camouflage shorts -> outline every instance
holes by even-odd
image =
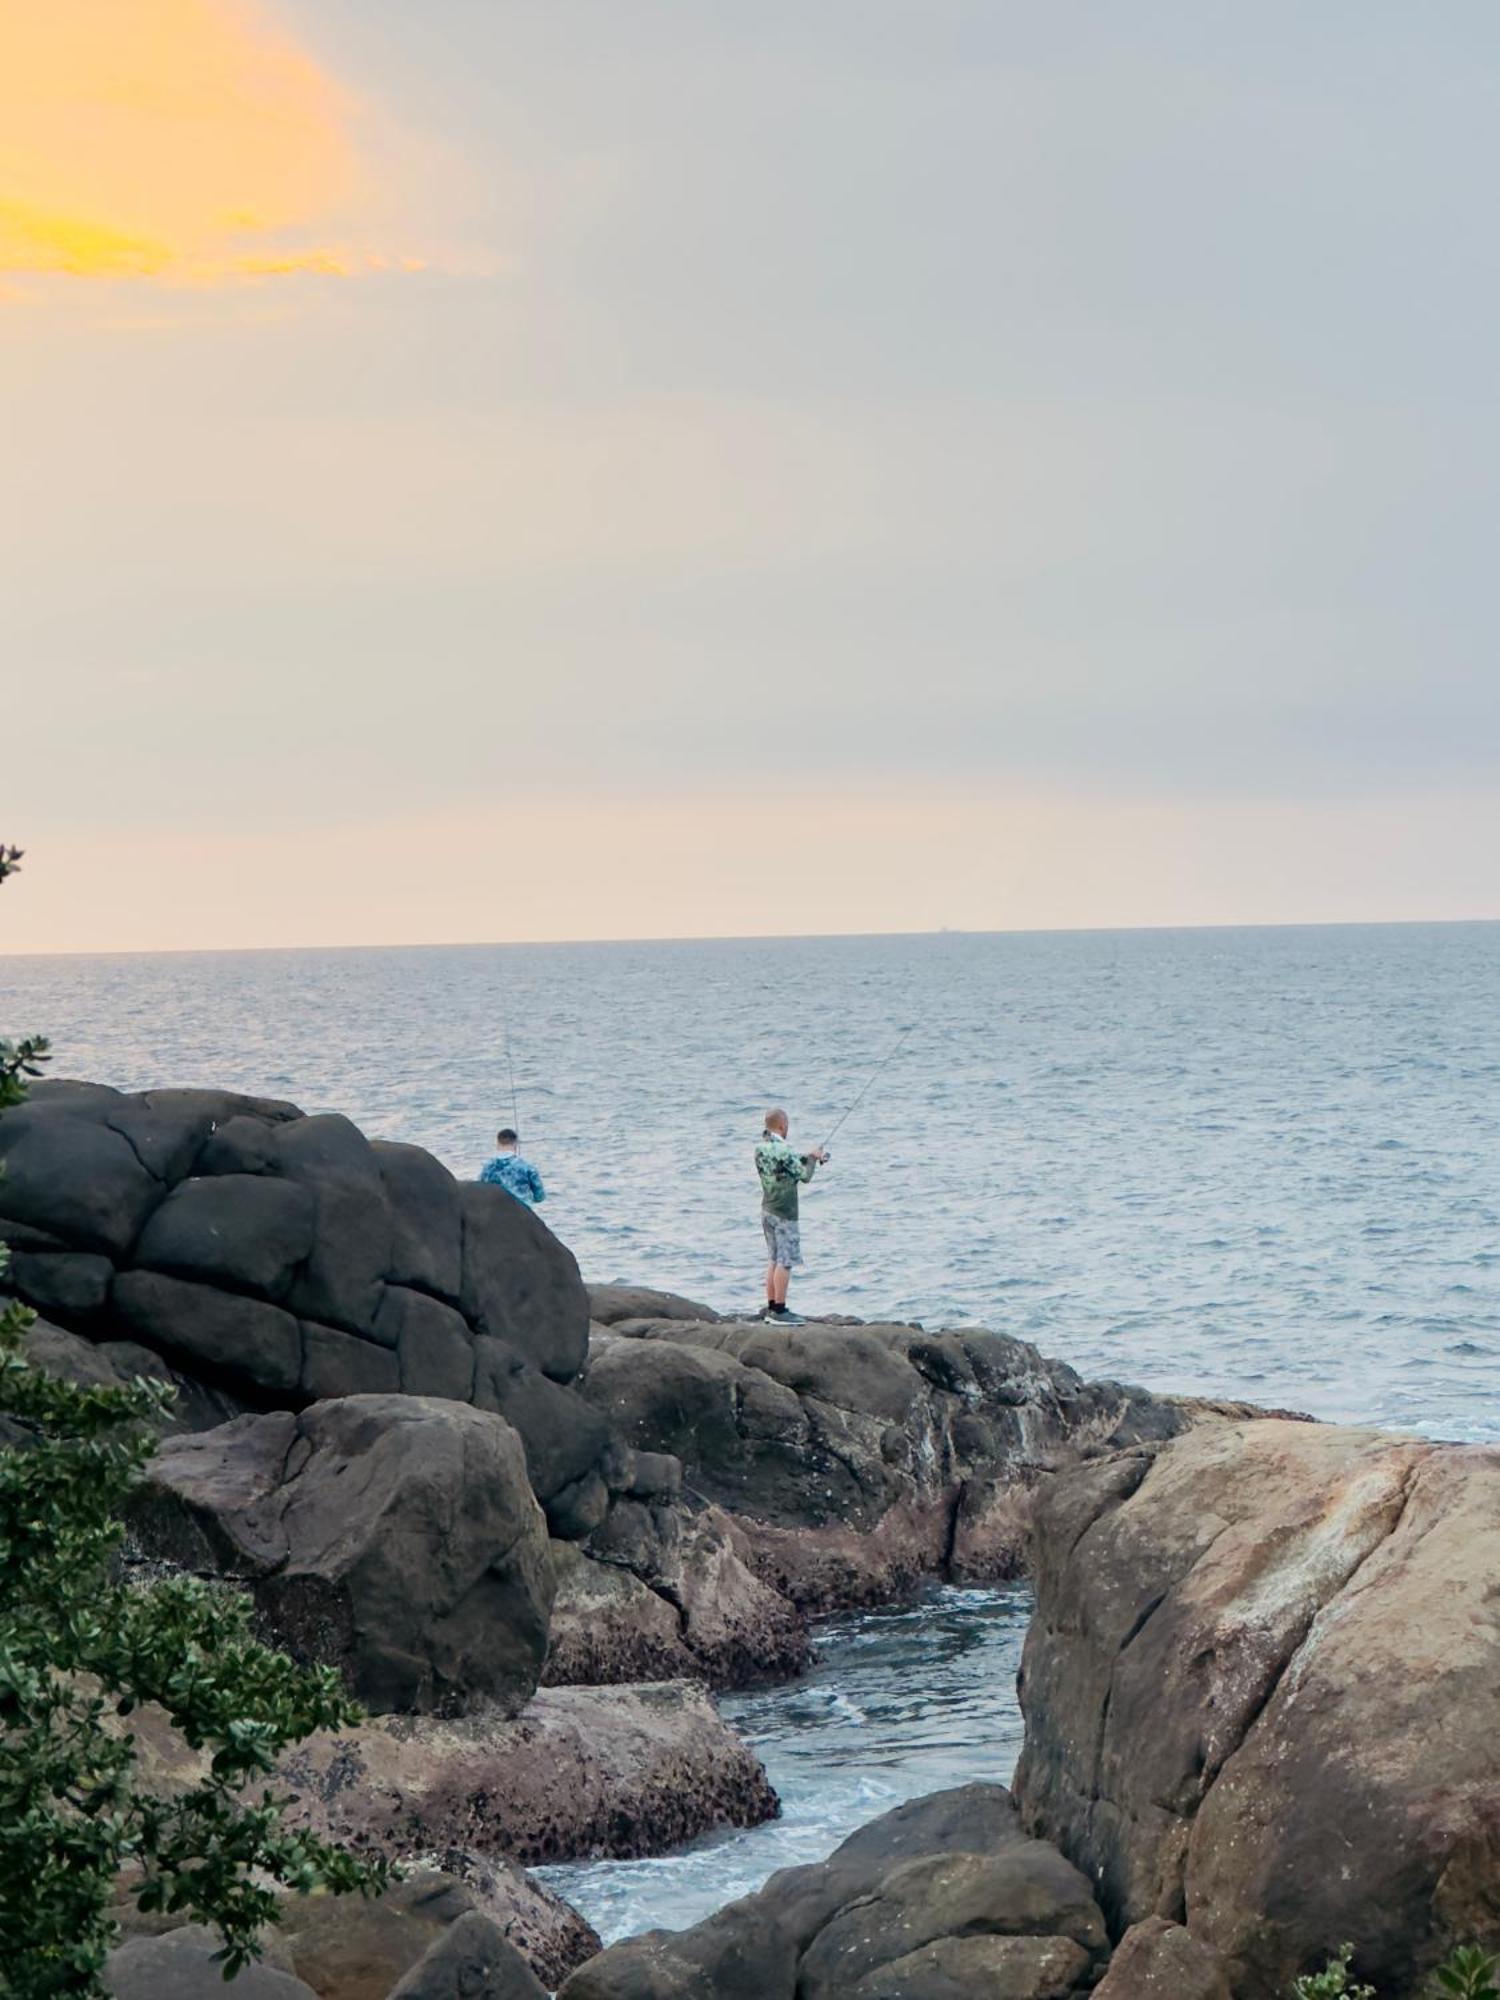
[[[800,1245],[800,1229],[797,1221],[763,1213],[762,1218],[764,1236],[770,1261],[781,1268],[790,1269],[802,1263]]]

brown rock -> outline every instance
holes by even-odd
[[[546,1993],[526,1962],[506,1939],[494,1921],[475,1909],[460,1917],[427,1951],[391,1992],[390,2000],[547,2000]]]
[[[1435,1445],[1364,1431],[1265,1421],[1200,1428],[1164,1448],[1065,1475],[1040,1498],[1037,1534],[1037,1609],[1022,1668],[1028,1737],[1016,1784],[1029,1827],[1052,1838],[1099,1885],[1101,1904],[1121,1929],[1161,1914],[1221,1957],[1237,2000],[1270,2000],[1347,1937],[1358,1942],[1361,1974],[1383,1991],[1411,1993],[1455,1941],[1500,1942],[1500,1451]]]
[[[626,1857],[663,1851],[721,1825],[753,1825],[775,1815],[778,1803],[758,1760],[722,1720],[702,1686],[674,1682],[640,1687],[544,1689],[514,1720],[490,1710],[455,1718],[386,1717],[335,1736],[314,1737],[284,1758],[280,1775],[298,1797],[291,1816],[328,1838],[422,1855],[457,1848],[533,1863],[599,1855]]]
[[[217,1933],[205,1926],[185,1926],[162,1934],[132,1937],[109,1954],[103,1978],[115,2000],[219,2000],[226,1990],[222,1964],[215,1959],[223,1944]],[[265,1963],[250,1965],[235,1978],[235,1991],[249,2000],[312,2000],[311,1989],[298,1979]]]
[[[1128,1931],[1112,1957],[1107,1974],[1096,1990],[1095,2000],[1233,2000],[1223,1962],[1216,1953],[1193,1937],[1188,1930],[1161,1917],[1151,1917]]]
[[[501,1419],[453,1402],[394,1396],[359,1396],[315,1404],[303,1412],[242,1417],[215,1430],[166,1442],[131,1515],[141,1551],[196,1569],[217,1567],[247,1582],[277,1638],[298,1655],[338,1665],[364,1704],[380,1712],[443,1709],[482,1701],[515,1710],[532,1694],[545,1653],[553,1586],[544,1522],[527,1480],[520,1441]]]

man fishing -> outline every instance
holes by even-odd
[[[508,1126],[498,1132],[496,1141],[499,1151],[483,1166],[478,1177],[481,1183],[498,1186],[527,1207],[533,1207],[546,1199],[545,1190],[540,1173],[518,1153],[518,1133]]]
[[[800,1247],[799,1202],[800,1185],[811,1181],[818,1165],[826,1162],[828,1155],[822,1148],[799,1154],[788,1141],[789,1120],[786,1111],[777,1107],[766,1114],[764,1132],[754,1154],[762,1191],[762,1222],[769,1260],[766,1278],[767,1300],[763,1318],[779,1324],[802,1324],[787,1308],[787,1292],[793,1268],[802,1262]]]

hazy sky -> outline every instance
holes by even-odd
[[[1491,5],[891,0],[0,0],[0,557],[6,702],[0,832],[30,854],[0,903],[0,949],[1500,915],[1500,688],[1495,544],[1500,16]]]

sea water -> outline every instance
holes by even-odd
[[[818,1142],[899,1043],[804,1200],[800,1309],[992,1326],[1028,1339],[1085,1372],[1455,1438],[1500,1439],[1500,924],[0,959],[0,1032],[50,1032],[58,1071],[134,1088],[183,1083],[231,1086],[351,1114],[370,1134],[416,1141],[471,1175],[512,1113],[512,1063],[524,1146],[550,1189],[543,1213],[591,1276],[680,1288],[724,1310],[758,1307],[763,1257],[751,1152],[766,1105],[785,1104],[797,1139]],[[694,1921],[786,1864],[820,1857],[857,1824],[903,1798],[973,1777],[1007,1778],[1021,1737],[1012,1683],[1027,1611],[1022,1594],[943,1590],[911,1609],[830,1621],[810,1679],[725,1702],[784,1796],[783,1818],[661,1859],[550,1871],[608,1937]]]
[[[652,1927],[683,1928],[758,1887],[778,1868],[821,1860],[854,1829],[907,1799],[973,1780],[1008,1781],[1022,1742],[1014,1680],[1030,1608],[1026,1591],[941,1588],[914,1605],[829,1619],[818,1629],[819,1661],[810,1675],[789,1686],[721,1698],[721,1711],[757,1750],[782,1801],[781,1817],[759,1828],[716,1834],[677,1854],[629,1862],[580,1863],[541,1869],[541,1876],[585,1913],[607,1943]]]
[[[759,1308],[763,1253],[751,1152],[767,1104],[785,1104],[797,1139],[820,1141],[909,1023],[916,1027],[836,1140],[833,1161],[804,1195],[800,1310],[992,1325],[1096,1374],[1458,1437],[1500,1437],[1500,924],[1472,924],[0,959],[0,1032],[47,1031],[57,1046],[56,1071],[136,1088],[167,1083],[226,1085],[347,1112],[371,1133],[426,1144],[460,1174],[474,1174],[511,1111],[512,1059],[524,1145],[550,1190],[544,1215],[591,1276],[684,1289],[722,1309]]]

